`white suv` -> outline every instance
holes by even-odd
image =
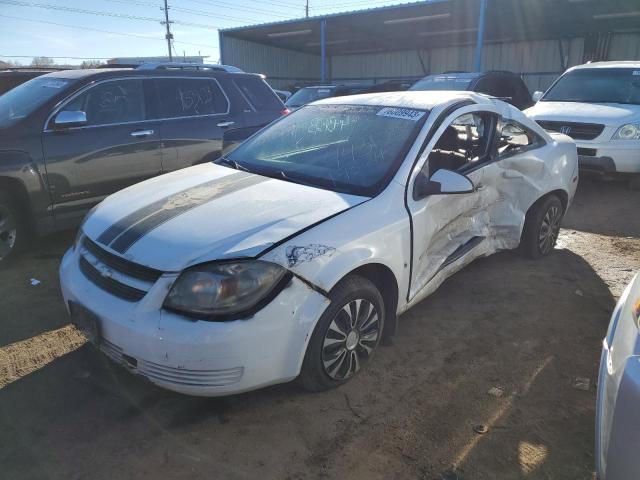
[[[534,99],[541,96],[536,105],[526,110],[526,114],[535,120],[548,131],[561,132],[573,138],[577,145],[581,170],[589,170],[608,175],[615,174],[633,174],[632,181],[634,185],[639,185],[640,178],[640,62],[598,62],[573,67],[563,74],[543,95],[539,92],[534,93]]]

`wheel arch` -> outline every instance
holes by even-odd
[[[538,198],[528,209],[526,213],[527,215],[534,210],[534,208],[549,197],[554,196],[558,197],[563,207],[563,213],[566,213],[569,203],[569,193],[563,189],[556,189],[546,193]]]
[[[383,298],[385,309],[385,323],[382,335],[384,340],[395,334],[397,327],[397,312],[399,296],[399,288],[397,278],[391,269],[382,263],[372,262],[357,267],[346,274],[333,286],[332,290],[336,288],[337,284],[345,278],[352,275],[357,275],[367,279],[373,283],[381,294]]]
[[[27,189],[23,182],[16,178],[5,176],[0,176],[0,191],[6,191],[11,197],[16,199],[17,206],[31,217],[31,204],[27,190]]]

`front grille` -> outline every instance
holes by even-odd
[[[574,139],[581,140],[592,140],[598,137],[603,131],[605,126],[602,124],[587,123],[569,122],[557,121],[537,120],[537,123],[543,128],[548,131],[563,133]]]
[[[596,149],[577,147],[577,152],[579,156],[593,156],[595,157],[597,153]]]
[[[137,264],[109,252],[104,249],[87,237],[85,236],[82,243],[84,247],[102,263],[106,266],[125,275],[145,281],[154,283],[161,276],[163,272],[152,268]]]
[[[130,286],[106,276],[102,275],[98,269],[83,257],[80,257],[79,264],[80,269],[85,276],[98,287],[124,300],[132,302],[136,302],[140,300],[145,296],[147,292]]]

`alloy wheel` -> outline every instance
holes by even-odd
[[[11,211],[5,205],[0,205],[0,260],[6,257],[11,251],[15,245],[17,233],[17,226]]]
[[[334,316],[325,334],[322,350],[322,362],[326,374],[334,380],[344,380],[354,375],[369,357],[375,348],[380,334],[380,317],[376,308],[370,301],[363,299],[357,299],[349,302]]]
[[[559,206],[553,205],[545,212],[539,232],[538,243],[539,249],[542,254],[547,254],[552,250],[556,242],[559,232],[562,215]]]

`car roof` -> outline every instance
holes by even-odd
[[[387,92],[363,94],[340,97],[332,97],[313,102],[314,105],[363,105],[382,106],[430,110],[439,105],[448,104],[461,100],[471,100],[479,104],[493,103],[489,97],[474,92],[462,91],[403,91],[401,92]]]
[[[107,74],[110,72],[129,71],[133,70],[129,68],[110,68],[108,69],[83,69],[65,70],[52,72],[44,75],[48,77],[70,79],[79,79],[87,77],[98,74]]]
[[[110,68],[85,69],[63,70],[46,74],[47,77],[60,78],[74,80],[86,78],[91,76],[104,77],[109,77],[125,72],[134,76],[152,77],[155,76],[198,76],[202,77],[223,75],[227,74],[234,75],[245,75],[260,76],[259,74],[244,72],[228,72],[217,70],[206,70],[174,68],[160,69],[121,67],[114,68]]]
[[[578,69],[601,68],[640,68],[640,61],[603,61],[601,62],[593,62],[575,66],[569,69],[570,70]]]

